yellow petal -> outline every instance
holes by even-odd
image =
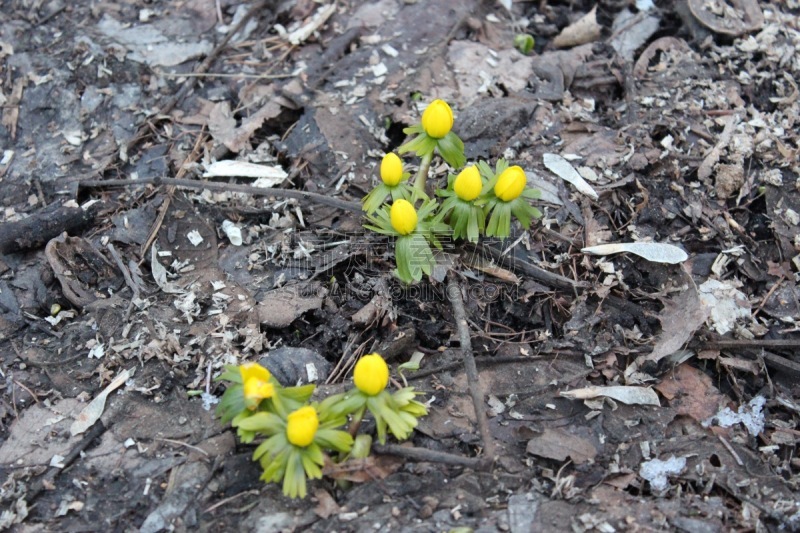
[[[403,165],[401,159],[394,153],[389,152],[383,157],[380,168],[380,173],[383,183],[391,187],[398,185],[402,179],[403,171]]]
[[[527,185],[527,179],[524,170],[518,166],[511,166],[501,173],[494,187],[494,193],[501,201],[509,202],[519,197]]]
[[[374,396],[382,392],[388,384],[389,378],[389,370],[387,365],[383,358],[377,353],[373,353],[362,357],[355,366],[353,377],[355,386],[362,392],[370,396]]]
[[[418,216],[416,211],[411,203],[404,199],[399,199],[392,204],[390,211],[390,221],[393,228],[401,235],[407,235],[413,232],[417,226]]]
[[[449,105],[442,100],[437,99],[432,102],[428,106],[423,113],[421,121],[424,130],[428,136],[438,139],[445,137],[452,128],[454,120],[452,111]]]
[[[257,406],[260,401],[264,399],[271,398],[275,392],[275,388],[272,383],[264,382],[256,378],[250,378],[244,382],[244,396],[247,404],[253,409]]]
[[[249,379],[254,378],[267,383],[271,377],[269,370],[257,363],[250,362],[240,365],[240,372],[242,377],[242,381],[245,382]]]
[[[479,196],[483,185],[479,171],[475,165],[471,165],[462,170],[455,179],[453,187],[456,194],[461,200],[467,201],[471,201]]]
[[[261,400],[269,398],[273,396],[275,392],[275,386],[270,382],[271,374],[267,369],[257,363],[246,363],[240,366],[240,372],[242,376],[243,384],[243,391],[246,403],[250,409],[255,409]]]
[[[291,413],[287,417],[287,438],[290,443],[296,446],[305,447],[312,443],[319,425],[319,420],[316,410],[311,406],[304,406]]]

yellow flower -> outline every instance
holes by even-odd
[[[462,170],[455,179],[453,187],[456,194],[460,199],[468,202],[473,200],[479,196],[483,185],[478,169],[475,165],[471,165]]]
[[[403,165],[401,159],[394,153],[390,152],[383,157],[380,168],[380,175],[384,184],[391,187],[398,185],[402,179],[403,171]]]
[[[511,166],[501,173],[494,187],[494,193],[501,201],[509,202],[519,197],[527,185],[527,179],[524,170],[518,166]]]
[[[253,410],[256,409],[260,400],[272,397],[275,392],[275,387],[270,381],[271,375],[269,371],[258,363],[246,363],[240,366],[240,372],[242,377],[244,396],[249,409]]]
[[[404,199],[399,199],[392,204],[390,211],[390,221],[393,228],[401,235],[407,235],[413,232],[417,226],[418,218],[416,211],[411,203]]]
[[[355,366],[354,373],[354,385],[362,392],[370,396],[374,396],[382,392],[386,387],[389,381],[389,370],[387,365],[383,358],[377,353],[373,353],[362,357]]]
[[[450,131],[453,125],[454,120],[452,111],[449,105],[441,99],[437,99],[430,103],[423,113],[421,121],[423,128],[428,136],[438,139],[445,137]]]
[[[287,438],[290,443],[299,447],[305,447],[312,443],[319,425],[319,420],[316,410],[311,406],[304,406],[287,415]]]

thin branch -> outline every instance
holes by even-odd
[[[144,184],[165,185],[194,189],[207,189],[212,191],[242,193],[257,196],[269,196],[298,199],[307,201],[357,213],[362,213],[362,208],[360,203],[343,200],[326,195],[292,189],[287,189],[256,187],[245,185],[201,181],[188,179],[168,178],[142,178],[134,180],[125,179],[103,180],[88,180],[80,182],[80,187],[89,188],[120,187],[135,186]]]
[[[476,422],[484,447],[486,455],[493,461],[495,457],[495,443],[490,431],[484,404],[485,395],[479,380],[476,362],[473,354],[469,330],[460,283],[455,279],[455,275],[452,271],[448,273],[447,296],[452,306],[456,325],[459,337],[466,375],[473,403],[476,418]]]
[[[384,455],[391,455],[421,462],[431,462],[464,467],[479,470],[484,468],[486,462],[485,458],[476,458],[468,457],[416,447],[409,447],[398,445],[381,445],[377,444],[372,446],[372,450],[376,453]]]

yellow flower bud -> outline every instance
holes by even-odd
[[[398,185],[402,179],[403,171],[403,165],[401,159],[394,153],[390,152],[383,157],[380,168],[380,175],[384,184],[391,187]]]
[[[305,447],[312,443],[316,434],[319,424],[319,420],[316,410],[311,406],[304,406],[287,415],[287,438],[290,443],[299,447]]]
[[[453,187],[456,194],[460,199],[468,202],[473,200],[479,196],[483,185],[479,171],[474,164],[465,168],[459,173],[454,182]]]
[[[388,384],[389,380],[389,370],[387,365],[383,358],[377,353],[373,353],[362,357],[357,363],[354,370],[354,385],[362,392],[370,396],[374,396],[382,392]]]
[[[393,228],[401,235],[407,235],[413,232],[417,226],[418,216],[416,211],[411,203],[404,199],[399,199],[392,204],[390,211],[390,221]]]
[[[275,392],[275,387],[270,381],[271,375],[269,371],[258,363],[246,363],[240,366],[240,371],[242,378],[245,401],[249,409],[253,410],[257,408],[259,402],[263,399],[269,398],[273,396]]]
[[[494,193],[501,201],[509,202],[518,198],[525,188],[527,184],[527,179],[524,170],[518,166],[511,166],[501,173],[494,187]]]
[[[450,131],[453,125],[454,120],[452,111],[449,105],[441,99],[437,99],[430,103],[423,113],[421,121],[423,128],[428,136],[438,139],[445,137]]]

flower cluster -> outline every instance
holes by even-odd
[[[360,358],[354,369],[354,390],[331,396],[320,402],[309,402],[315,386],[282,387],[267,369],[256,363],[246,363],[239,366],[228,366],[218,379],[230,382],[217,409],[223,423],[232,423],[243,443],[250,443],[260,436],[263,440],[253,453],[253,460],[260,462],[263,472],[260,478],[266,482],[283,483],[283,493],[290,497],[306,497],[308,479],[322,478],[325,462],[368,457],[371,443],[369,435],[354,435],[367,411],[374,417],[379,441],[384,444],[388,431],[401,440],[407,439],[417,424],[417,418],[427,414],[426,406],[414,399],[418,393],[410,386],[391,393],[386,390],[389,380],[389,367],[379,354],[371,354]],[[351,432],[341,430],[350,421]]]
[[[454,117],[451,107],[442,100],[433,100],[423,112],[420,123],[405,129],[405,133],[416,136],[397,150],[399,154],[413,152],[422,159],[413,186],[408,183],[410,174],[404,172],[402,160],[394,153],[387,153],[380,166],[381,182],[363,198],[363,206],[368,222],[364,227],[381,234],[396,237],[395,258],[397,266],[395,273],[402,281],[409,283],[421,280],[424,273],[430,275],[435,264],[435,259],[431,246],[442,249],[438,238],[451,231],[453,238],[477,242],[481,236],[504,238],[509,237],[512,214],[527,230],[532,219],[540,217],[542,213],[528,202],[540,196],[537,190],[527,187],[527,176],[520,166],[511,166],[503,159],[498,160],[494,170],[483,160],[467,167],[463,143],[453,131]],[[427,171],[436,152],[452,167],[461,170],[457,175],[449,175],[447,189],[437,189],[434,195],[443,199],[441,204],[427,196],[426,189]],[[383,203],[391,196],[392,204]]]

